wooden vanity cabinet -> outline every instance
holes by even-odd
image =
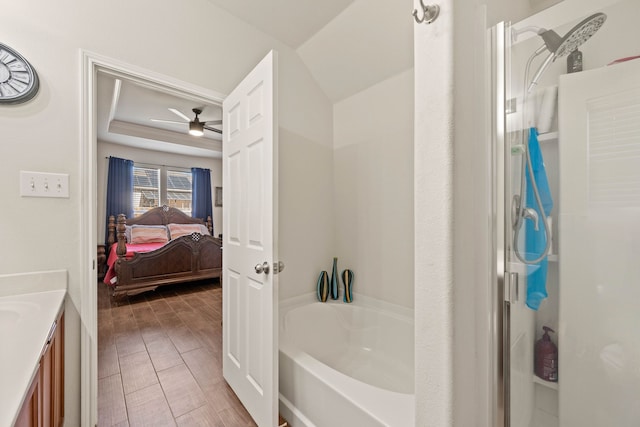
[[[63,425],[64,415],[64,312],[61,312],[52,328],[42,354],[40,361],[38,372],[31,385],[17,419],[14,427],[59,427]]]

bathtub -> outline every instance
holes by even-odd
[[[414,425],[414,340],[412,311],[376,301],[361,296],[349,305],[340,300],[324,303],[318,302],[311,295],[280,303],[279,361],[280,411],[293,426],[379,426],[402,427]]]

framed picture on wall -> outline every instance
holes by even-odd
[[[221,207],[223,198],[222,187],[215,187],[215,207]]]

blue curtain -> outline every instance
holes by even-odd
[[[105,244],[108,238],[108,220],[110,215],[116,216],[122,212],[129,218],[133,218],[133,173],[134,161],[113,157],[109,157],[109,164],[107,190],[106,213]]]
[[[211,171],[208,169],[196,168],[192,168],[192,217],[201,218],[206,221],[207,217],[211,216],[213,219],[212,206]]]

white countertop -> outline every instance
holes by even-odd
[[[8,292],[0,292],[0,426],[13,426],[29,387],[38,370],[40,357],[52,326],[64,303],[66,292],[66,273],[64,289],[47,290],[39,292],[32,288],[21,288],[29,292],[8,294]],[[9,277],[0,277],[0,286]]]

